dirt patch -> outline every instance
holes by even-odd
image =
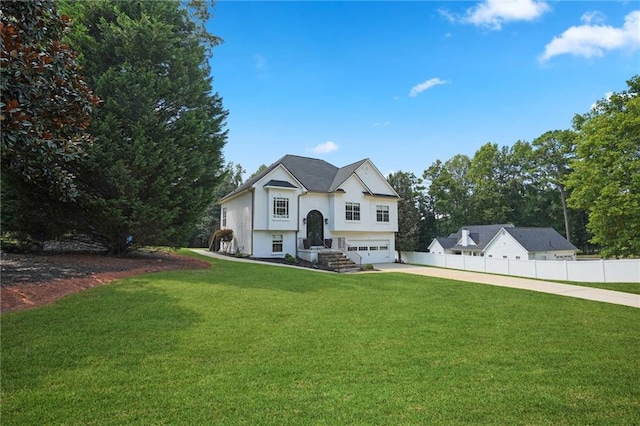
[[[20,254],[2,253],[0,260],[1,269],[0,282],[0,312],[15,311],[49,304],[64,296],[116,280],[150,272],[208,268],[210,264],[204,261],[173,253],[159,252],[147,252],[119,258],[104,255],[88,254]]]

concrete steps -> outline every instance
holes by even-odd
[[[327,268],[337,272],[354,272],[359,271],[362,269],[342,252],[338,250],[325,250],[318,253],[318,263],[325,265]]]

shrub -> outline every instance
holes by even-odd
[[[284,258],[284,262],[288,264],[295,264],[297,261],[295,257],[288,253],[287,253]]]

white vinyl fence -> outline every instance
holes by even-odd
[[[608,260],[579,261],[527,260],[497,259],[493,258],[419,252],[406,252],[402,251],[402,260],[406,263],[472,271],[552,280],[582,282],[640,282],[640,259]]]

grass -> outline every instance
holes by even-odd
[[[132,278],[70,296],[49,307],[2,315],[2,425],[60,424],[83,425],[156,424],[276,424],[281,425],[394,424],[640,424],[640,342],[639,309],[506,288],[472,284],[403,274],[372,274],[340,275],[211,259],[212,269],[151,274]]]
[[[636,294],[640,294],[640,283],[602,283],[580,282],[566,282],[564,283],[575,285],[591,287],[623,292],[631,293]]]

